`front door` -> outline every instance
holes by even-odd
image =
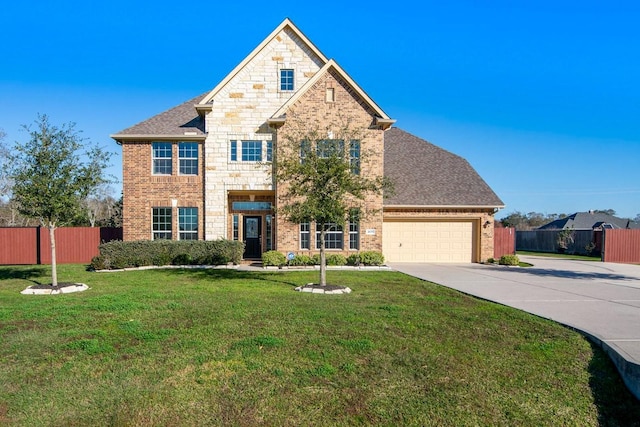
[[[261,216],[244,216],[243,227],[243,239],[245,243],[245,247],[244,258],[257,258],[261,257]]]

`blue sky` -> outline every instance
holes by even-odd
[[[75,122],[85,137],[117,153],[111,173],[121,178],[120,147],[108,136],[211,89],[287,16],[329,57],[335,59],[396,122],[398,126],[467,159],[507,205],[497,216],[515,212],[570,213],[592,209],[613,209],[622,217],[634,217],[640,213],[640,38],[640,2],[553,1],[527,2],[507,1],[397,1],[306,2],[287,7],[292,2],[186,2],[119,0],[104,2],[38,1],[4,3],[0,23],[0,127],[7,133],[6,142],[25,139],[19,125],[32,123],[39,113],[46,113],[54,123]]]

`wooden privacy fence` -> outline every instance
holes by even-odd
[[[604,231],[602,260],[605,262],[632,263],[640,263],[640,229],[608,229]]]
[[[558,236],[562,230],[534,230],[532,231],[517,231],[516,236],[516,249],[520,251],[545,252],[555,253],[559,252],[558,243]],[[575,230],[573,233],[573,242],[569,243],[565,251],[567,253],[586,255],[591,254],[598,256],[601,250],[601,239],[595,238],[595,233],[602,233],[601,231],[585,230]],[[595,246],[589,252],[588,248],[592,242]]]
[[[0,265],[31,264],[51,264],[49,229],[41,227],[9,228],[2,227],[0,231]],[[57,262],[61,264],[70,263],[89,263],[94,256],[98,255],[98,244],[113,240],[122,240],[122,228],[74,227],[56,228],[56,248]]]
[[[516,232],[515,228],[494,228],[494,258],[498,259],[504,255],[515,254],[516,250]]]

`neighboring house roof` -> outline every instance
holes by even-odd
[[[384,199],[385,207],[397,206],[402,207],[418,206],[423,207],[486,207],[501,208],[505,205],[493,191],[466,160],[398,128],[392,128],[385,131],[384,146],[384,175],[393,182],[395,194]]]
[[[386,128],[392,125],[395,121],[388,116],[346,72],[332,59],[331,59],[288,100],[272,116],[269,121],[271,123],[282,122],[284,117],[289,108],[297,102],[308,90],[312,88],[321,77],[325,74],[333,71],[351,87],[354,91],[363,101],[376,117],[376,124]]]
[[[124,140],[147,140],[152,139],[159,140],[163,139],[204,140],[205,137],[204,118],[199,116],[193,106],[207,94],[203,94],[128,128],[116,134],[112,134],[111,137],[120,143]]]
[[[627,229],[631,228],[636,229],[640,228],[640,224],[636,222],[626,219],[622,219],[605,213],[591,211],[587,212],[578,212],[561,219],[555,220],[538,228],[540,230],[563,229],[590,230],[602,227],[603,224],[611,224],[613,228],[622,229]]]

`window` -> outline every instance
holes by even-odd
[[[300,226],[300,248],[303,249],[310,249],[310,224],[308,223],[301,223]]]
[[[230,144],[230,157],[231,161],[237,161],[237,142],[236,140],[232,140]]]
[[[349,227],[349,250],[359,250],[359,210],[354,210],[350,212]]]
[[[270,215],[266,215],[265,219],[266,223],[266,243],[265,250],[268,251],[273,249],[273,237],[272,228],[273,230],[272,223],[272,216]]]
[[[262,141],[250,140],[246,140],[240,141],[240,153],[238,153],[238,141],[234,140],[230,140],[230,161],[238,161],[238,154],[240,154],[240,159],[244,162],[258,162],[262,161]]]
[[[242,161],[262,161],[262,141],[242,141]]]
[[[179,240],[198,240],[198,208],[178,208],[179,224]]]
[[[153,240],[162,239],[172,239],[172,209],[169,207],[161,207],[157,208],[152,208],[152,224]]]
[[[325,249],[343,249],[343,231],[341,226],[335,223],[326,224],[325,245]],[[322,226],[321,224],[316,224],[316,249],[320,249],[321,245],[320,242],[320,234]]]
[[[344,156],[344,141],[335,139],[328,139],[324,140],[318,141],[317,146],[317,156],[320,158],[328,158],[334,156]]]
[[[179,173],[182,175],[198,175],[198,144],[190,142],[180,142],[178,146],[179,156]]]
[[[232,202],[232,209],[235,210],[256,211],[261,210],[272,210],[272,202],[261,202],[253,201],[255,202],[247,201],[240,201],[238,202]]]
[[[280,72],[280,91],[294,91],[294,69],[281,69]]]
[[[273,160],[273,145],[272,141],[267,141],[266,162],[272,162]]]
[[[172,144],[169,142],[152,142],[152,152],[153,174],[164,175],[172,175]]]
[[[349,155],[351,169],[351,173],[358,175],[360,174],[360,141],[356,140],[350,140]]]
[[[233,217],[232,222],[233,220],[233,240],[239,240],[239,216],[238,214],[234,214]]]
[[[308,157],[311,152],[311,142],[307,140],[303,140],[301,143],[300,150],[300,156],[301,164],[305,163],[305,159]]]

